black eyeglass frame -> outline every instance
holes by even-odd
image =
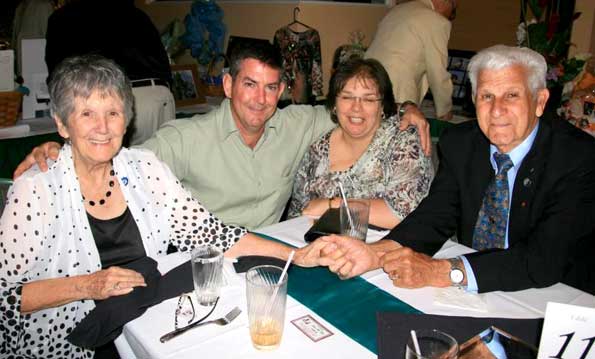
[[[181,329],[191,324],[194,320],[196,316],[196,311],[192,299],[192,293],[184,293],[179,297],[175,312],[174,325],[175,330]],[[183,308],[184,302],[187,299],[190,303],[192,311],[192,316],[186,325],[182,327],[178,327],[178,319],[181,314]],[[195,322],[201,322],[210,316],[216,307],[220,297],[217,297],[212,307],[208,313],[204,316]]]

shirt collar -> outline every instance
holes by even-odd
[[[511,151],[508,154],[514,165],[517,169],[519,167],[523,160],[530,150],[536,137],[539,127],[539,121],[538,119],[536,126],[522,143],[517,146]],[[494,153],[498,152],[497,147],[490,143],[490,161],[494,169],[498,169],[496,163],[493,157]]]
[[[221,125],[220,140],[223,141],[229,138],[232,134],[237,133],[239,137],[239,131],[233,117],[231,109],[231,102],[229,98],[225,98],[220,106],[220,111],[222,111],[223,121],[221,121]],[[279,116],[279,110],[277,109],[271,118],[266,122],[265,126],[265,130],[263,134],[263,138],[267,137],[270,131],[267,129],[272,128],[276,130],[276,124],[278,120]]]

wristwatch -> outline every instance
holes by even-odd
[[[451,285],[458,287],[462,286],[465,278],[464,269],[461,259],[457,258],[451,258],[447,260],[449,261],[451,267],[449,275],[451,281]]]
[[[398,114],[399,118],[401,118],[405,115],[406,111],[406,108],[411,105],[417,107],[416,103],[412,102],[414,101],[407,100],[399,104],[398,110]]]

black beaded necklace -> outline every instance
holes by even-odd
[[[111,171],[110,169],[110,174],[111,178],[108,183],[110,189],[105,193],[105,198],[101,198],[98,202],[92,201],[94,200],[89,200],[88,203],[90,206],[94,206],[98,203],[100,205],[104,205],[106,202],[107,198],[109,198],[112,194],[111,190],[115,185],[114,177],[115,173],[113,169]],[[86,199],[84,195],[82,197],[84,202]]]

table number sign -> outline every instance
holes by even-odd
[[[546,309],[545,317],[538,354],[538,359],[595,359],[595,308],[591,308],[558,303],[548,302]]]

